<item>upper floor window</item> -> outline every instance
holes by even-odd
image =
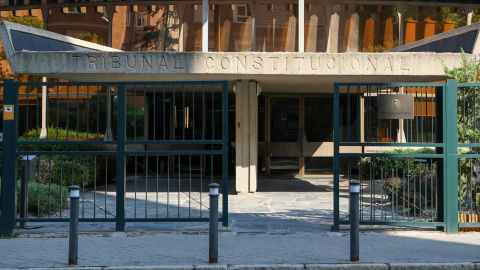
[[[74,13],[81,13],[80,10],[80,8],[78,7],[68,7],[68,12],[69,14]]]
[[[147,13],[145,12],[138,12],[140,13],[136,13],[136,26],[138,27],[142,27],[146,25],[147,21]]]
[[[234,22],[245,22],[251,17],[251,13],[248,5],[244,4],[245,5],[236,5],[235,8],[233,15],[234,17]]]
[[[130,18],[131,14],[130,11],[127,11],[126,14],[126,26],[130,26]]]

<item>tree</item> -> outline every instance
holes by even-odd
[[[480,94],[477,87],[459,87],[457,90],[457,113],[458,141],[462,143],[475,143],[480,141],[480,112]],[[459,192],[459,205],[463,213],[479,213],[480,205],[480,160],[475,158],[463,158],[459,160],[459,175],[460,179]],[[447,78],[455,79],[460,83],[476,83],[480,81],[480,66],[475,55],[472,60],[468,60],[466,55],[462,48],[461,63],[460,67],[450,69],[442,62]],[[476,147],[470,147],[469,150],[461,150],[461,154],[478,154],[480,148]]]
[[[480,123],[480,114],[475,112],[480,109],[480,96],[474,87],[465,87],[463,88],[458,88],[457,92],[458,100],[458,135],[459,141],[466,143],[478,141],[480,138],[480,131],[477,127],[477,123]],[[480,66],[475,55],[472,60],[468,59],[462,48],[461,59],[461,64],[459,67],[450,69],[441,61],[446,75],[449,79],[455,79],[459,83],[475,83],[480,81]]]
[[[178,44],[178,38],[172,38],[171,32],[179,28],[179,25],[171,22],[174,18],[178,17],[177,11],[173,11],[169,10],[169,6],[167,5],[151,10],[147,13],[152,20],[158,17],[156,21],[153,25],[148,25],[143,28],[144,32],[142,39],[144,43],[142,47],[152,50],[171,51],[173,50],[175,45]]]
[[[78,34],[74,36],[75,38],[91,42],[96,43],[100,45],[106,45],[105,41],[99,37],[96,33],[92,33],[88,32],[85,34]]]

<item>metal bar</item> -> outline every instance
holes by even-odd
[[[350,129],[350,120],[351,122],[350,115],[350,102],[351,104],[350,97],[350,86],[347,86],[347,107],[347,124],[346,122],[347,128],[347,142],[351,142]]]
[[[339,231],[340,219],[339,206],[340,208],[339,197],[339,179],[339,175],[340,173],[339,168],[340,164],[339,155],[339,144],[340,140],[339,138],[340,134],[339,115],[340,99],[339,88],[339,84],[335,83],[334,86],[334,146],[334,162],[333,166],[334,176],[334,223],[330,230],[335,231]]]
[[[182,104],[183,108],[182,112],[183,111],[182,132],[182,139],[185,140],[185,132],[186,124],[187,118],[188,120],[186,113],[187,115],[187,109],[185,105],[185,85],[182,85],[182,99],[183,103]]]
[[[86,115],[87,113],[86,119],[86,123],[87,141],[89,140],[90,128],[89,122],[90,112],[90,103],[88,98],[85,102],[86,104]],[[90,86],[87,86],[87,96],[91,96],[89,94],[90,90]],[[97,139],[98,141],[98,136]]]
[[[134,216],[136,219],[137,215],[137,168],[138,164],[137,157],[136,155],[134,158],[134,192]]]
[[[228,227],[228,220],[229,216],[228,205],[228,151],[229,147],[228,128],[228,83],[223,81],[222,88],[222,138],[223,144],[222,149],[223,153],[222,158],[222,203],[223,203],[222,208],[222,224],[224,227]]]
[[[79,123],[79,115],[80,117],[79,108],[79,85],[77,85],[77,96],[76,109],[77,107],[76,116],[77,123],[76,130],[76,139],[78,142],[79,138],[79,130],[80,132]]]
[[[455,80],[447,80],[445,95],[446,123],[446,130],[448,130],[444,136],[446,139],[446,146],[445,150],[446,154],[446,174],[444,179],[452,179],[445,182],[445,201],[445,230],[448,232],[458,232],[458,192],[457,181],[452,181],[450,180],[457,179],[457,155],[458,149],[457,144],[458,140],[457,131],[458,128],[457,123],[457,84]]]
[[[170,157],[171,156],[167,155],[167,210],[167,218],[169,218],[170,198]]]
[[[14,80],[10,79],[5,79],[3,85],[4,90],[3,94],[4,102],[4,109],[8,105],[13,105],[13,120],[6,120],[4,115],[3,123],[2,166],[2,183],[1,181],[2,192],[1,201],[2,199],[1,232],[1,236],[8,237],[12,236],[15,223],[16,211],[16,190],[17,168],[17,155],[16,157],[17,146],[16,142],[18,137],[18,121],[14,120],[18,118],[18,92]]]
[[[156,206],[155,204],[156,212],[156,218],[158,218],[159,210],[158,211],[159,199],[158,195],[159,193],[159,166],[158,168],[159,160],[159,156],[156,156]]]
[[[124,231],[125,223],[125,207],[126,165],[125,147],[126,125],[126,93],[125,84],[122,83],[118,85],[117,100],[118,98],[117,107],[117,139],[116,174],[117,178],[116,185],[116,231]]]
[[[94,158],[94,190],[93,197],[94,203],[96,206],[96,202],[97,186],[97,155],[95,155]],[[93,210],[93,216],[95,219],[96,215],[96,207],[94,207]]]
[[[148,171],[149,173],[148,164],[148,156],[145,156],[145,167],[146,165],[145,174],[145,216],[147,219],[148,215]]]
[[[154,85],[153,90],[153,140],[156,140],[156,117],[157,113],[156,108],[156,85]],[[165,120],[161,121],[164,122],[164,121]]]
[[[181,183],[181,157],[182,156],[178,155],[178,181],[177,198],[177,217],[180,218],[180,201]]]

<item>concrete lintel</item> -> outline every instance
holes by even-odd
[[[152,74],[152,80],[158,80],[158,74],[190,74],[213,75],[217,79],[222,79],[222,75],[341,75],[346,76],[355,75],[430,76],[441,76],[445,74],[440,62],[440,57],[448,64],[455,65],[459,58],[458,54],[447,53],[443,54],[431,53],[345,53],[341,54],[331,53],[237,53],[161,52],[16,52],[14,58],[12,53],[8,59],[13,72],[51,77],[60,77],[74,74],[78,80],[99,80],[104,81],[110,79],[104,74],[122,74],[126,76],[133,74],[129,79],[135,81],[138,74]],[[9,47],[9,43],[3,43],[5,47]]]

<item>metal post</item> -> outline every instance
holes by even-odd
[[[22,159],[21,164],[21,178],[20,199],[20,218],[27,218],[28,208],[28,184],[30,177],[29,178],[30,166],[30,159],[28,155]],[[22,221],[18,224],[20,228],[25,228],[26,222]]]
[[[354,262],[359,260],[359,204],[360,182],[353,180],[350,183],[350,261]]]
[[[445,166],[444,193],[443,202],[445,213],[444,219],[445,225],[445,231],[451,233],[458,233],[458,181],[457,183],[458,175],[458,137],[457,114],[457,80],[447,80],[445,92],[445,109],[444,124],[446,125],[444,138],[445,142],[445,147],[446,159]]]
[[[1,190],[2,194],[1,198],[2,212],[0,221],[1,225],[1,236],[8,237],[12,237],[17,212],[16,201],[17,157],[18,120],[18,92],[16,86],[15,81],[11,79],[5,79],[3,83],[4,90],[3,95],[3,108],[4,112],[3,117],[3,144],[1,165],[3,169],[2,172]]]
[[[339,148],[340,138],[340,126],[339,122],[340,120],[339,116],[340,112],[340,99],[339,86],[336,82],[334,85],[334,148],[334,157],[333,155],[334,162],[333,166],[334,174],[334,200],[333,198],[334,214],[333,212],[334,223],[332,227],[331,226],[331,231],[338,232],[340,228],[340,215],[339,211],[340,203],[339,195],[340,191],[339,187],[340,179],[340,152]]]
[[[80,187],[76,185],[70,186],[70,220],[69,243],[69,252],[68,265],[77,265],[78,259],[78,229],[79,211],[79,207]]]
[[[219,185],[215,183],[209,184],[210,190],[210,205],[209,228],[209,263],[218,263],[218,205],[219,189]]]

